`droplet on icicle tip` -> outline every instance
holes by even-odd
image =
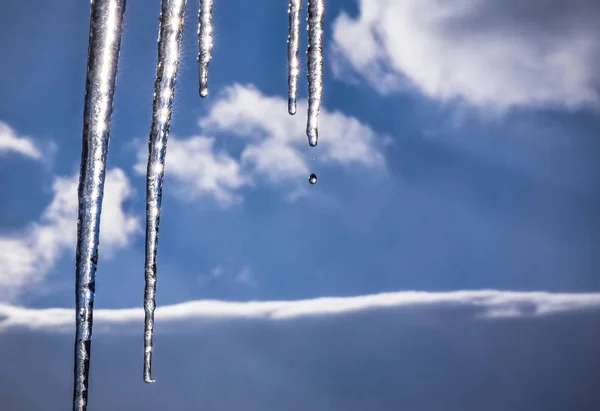
[[[318,131],[316,127],[309,127],[307,130],[307,134],[310,148],[311,147],[313,147],[317,146],[318,140]]]
[[[291,115],[295,115],[296,113],[296,99],[294,98],[289,98],[288,101],[288,113]]]
[[[316,174],[312,173],[309,177],[308,180],[311,185],[313,185],[317,183],[317,178]]]

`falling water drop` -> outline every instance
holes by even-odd
[[[307,51],[308,63],[308,110],[307,133],[310,147],[316,146],[318,142],[318,123],[319,113],[322,97],[323,87],[323,28],[325,0],[308,0],[308,42],[309,46]]]
[[[315,173],[311,173],[308,179],[309,183],[313,185],[317,183],[317,177]]]
[[[84,110],[83,141],[78,193],[78,215],[76,261],[76,337],[74,351],[74,372],[73,411],[83,411],[87,410],[88,384],[93,318],[93,311],[99,239],[99,230],[103,196],[107,154],[117,72],[121,41],[126,0],[97,0],[91,3],[89,42]]]
[[[198,17],[199,22],[198,31],[198,38],[199,52],[198,56],[199,88],[199,93],[202,98],[208,97],[208,67],[212,57],[213,39],[212,10],[213,4],[213,0],[200,0],[200,5]]]
[[[300,24],[301,0],[290,0],[288,12],[289,16],[288,50],[288,111],[290,115],[294,115],[296,112],[296,103],[297,87],[299,71],[299,60],[298,56],[299,44]]]
[[[144,304],[145,318],[144,341],[144,382],[149,383],[154,382],[151,376],[151,366],[153,343],[154,315],[156,291],[156,264],[158,245],[158,238],[162,192],[166,151],[178,68],[186,0],[162,0],[159,30],[158,59],[156,74],[152,124],[149,139],[149,151],[146,186],[146,238],[145,261],[145,287]]]

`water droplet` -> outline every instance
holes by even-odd
[[[308,179],[309,183],[313,185],[317,183],[317,178],[316,174],[312,173],[309,177]]]

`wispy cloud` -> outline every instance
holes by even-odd
[[[205,286],[211,283],[219,281],[220,282],[224,281],[250,287],[255,287],[257,284],[255,277],[251,268],[247,265],[242,266],[239,270],[231,269],[225,270],[220,264],[209,271],[210,272],[199,275],[197,281],[200,286]]]
[[[10,235],[0,236],[0,300],[14,300],[26,289],[33,289],[38,286],[53,267],[64,251],[74,250],[76,242],[77,212],[78,205],[77,201],[78,174],[64,178],[56,178],[53,185],[54,198],[44,211],[40,219],[21,232]],[[124,172],[118,168],[107,172],[101,224],[102,254],[109,257],[114,250],[128,245],[132,236],[141,231],[137,218],[123,211],[123,204],[132,194],[130,183]]]
[[[597,69],[600,58],[600,31],[597,23],[600,18],[600,3],[592,0],[535,0],[524,2],[516,0],[487,0],[475,1],[453,0],[360,0],[360,14],[354,19],[343,11],[336,19],[334,25],[334,68],[339,76],[354,72],[366,79],[375,89],[384,94],[413,87],[428,96],[439,100],[462,99],[473,104],[503,109],[515,106],[563,106],[572,108],[599,104],[600,98],[598,90],[600,75]]]
[[[15,153],[34,159],[41,159],[42,155],[41,152],[34,142],[29,137],[21,137],[7,124],[1,121],[0,122],[0,154],[4,152],[10,152]]]
[[[223,269],[221,266],[218,266],[211,269],[210,274],[212,277],[217,278],[223,275],[224,270]]]
[[[240,284],[248,286],[256,286],[257,284],[254,276],[252,271],[249,266],[244,266],[237,274],[235,277],[235,281]]]
[[[203,273],[198,276],[197,281],[199,286],[205,286],[216,280],[220,279],[223,275],[225,271],[222,266],[218,265],[218,266],[214,267],[207,273]]]
[[[488,318],[509,317],[537,317],[581,310],[600,310],[600,293],[569,293],[525,292],[490,290],[442,292],[409,291],[350,297],[331,297],[292,301],[265,301],[231,302],[211,300],[191,301],[157,308],[156,317],[158,322],[174,322],[183,320],[233,318],[244,319],[289,320],[306,317],[318,317],[356,313],[376,309],[447,306],[470,307],[474,309],[478,317]],[[4,304],[0,304],[0,330],[6,330],[11,328],[44,329],[51,331],[70,330],[74,322],[74,313],[72,309],[60,308],[34,309]],[[106,325],[127,324],[144,320],[143,308],[124,308],[122,309],[104,309],[96,310],[94,315],[96,323]]]

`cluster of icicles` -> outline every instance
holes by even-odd
[[[78,196],[79,200],[78,233],[76,260],[76,330],[73,411],[87,410],[88,386],[95,286],[95,277],[98,260],[99,229],[111,119],[126,0],[91,0],[91,9],[83,135],[83,143]],[[145,316],[144,345],[144,382],[154,382],[151,376],[151,366],[156,287],[156,263],[162,190],[167,144],[179,62],[184,16],[187,0],[162,0],[158,44],[158,59],[154,92],[152,124],[149,139],[149,152],[147,174],[145,286],[144,304]],[[307,134],[310,146],[316,146],[318,138],[318,118],[322,95],[322,51],[324,0],[309,0],[308,5],[308,109]],[[213,0],[200,0],[198,40],[199,93],[201,97],[208,97],[208,66],[212,57],[213,39],[212,12]],[[289,0],[288,75],[288,112],[293,115],[296,111],[296,99],[299,64],[298,53],[299,43],[301,0]],[[308,181],[314,185],[318,179],[312,173]]]

